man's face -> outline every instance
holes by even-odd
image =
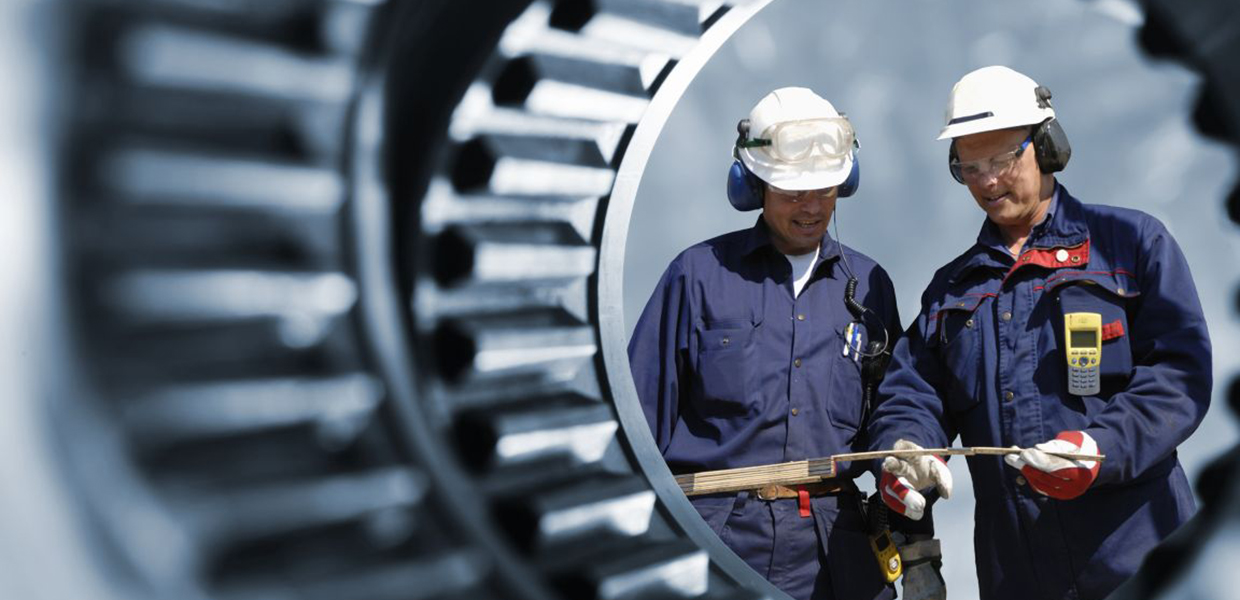
[[[1019,152],[1019,156],[1012,157],[1030,135],[1026,127],[984,132],[960,137],[955,140],[958,159],[966,167],[962,173],[969,191],[991,220],[1002,228],[1022,230],[1033,227],[1043,218],[1047,205],[1041,202],[1043,186],[1049,184],[1051,177],[1040,173],[1032,143]]]
[[[771,232],[773,245],[782,253],[796,255],[812,252],[817,248],[825,234],[834,210],[837,197],[837,187],[816,190],[796,191],[783,190],[767,184],[764,196],[763,216]]]

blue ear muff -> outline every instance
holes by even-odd
[[[838,187],[838,197],[849,197],[854,195],[859,187],[860,171],[858,153],[854,150],[852,155],[853,161],[851,169],[847,178]]]
[[[741,212],[756,210],[762,208],[764,192],[764,183],[746,167],[741,160],[735,159],[729,171],[727,186],[728,199],[734,208]]]
[[[729,171],[727,186],[728,199],[734,208],[742,212],[762,209],[765,184],[747,168],[741,160],[735,159]],[[854,151],[853,158],[853,165],[847,178],[838,187],[838,197],[849,197],[855,194],[859,186],[860,172],[858,155]]]

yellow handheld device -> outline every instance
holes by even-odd
[[[870,536],[870,542],[872,549],[887,582],[892,583],[898,579],[902,572],[902,562],[896,545],[892,539],[889,530],[884,529],[880,534]]]
[[[1068,368],[1068,381],[1069,393],[1080,396],[1095,395],[1100,392],[1100,382],[1099,377],[1101,353],[1101,314],[1078,312],[1065,314],[1065,351]]]

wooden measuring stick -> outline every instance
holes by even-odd
[[[946,456],[998,455],[1017,454],[1023,450],[1019,448],[987,447],[965,447],[911,450],[885,450],[839,454],[828,457],[782,463],[709,471],[680,475],[676,477],[677,484],[687,496],[755,489],[770,484],[790,486],[818,482],[835,476],[837,462],[868,460],[889,457],[905,458],[931,455]],[[1103,461],[1106,455],[1054,452],[1045,452],[1050,455],[1072,460],[1085,461]]]

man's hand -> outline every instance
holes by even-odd
[[[935,487],[943,498],[950,498],[952,479],[950,471],[943,460],[936,456],[925,456],[906,458],[888,457],[884,459],[882,476],[880,482],[880,492],[885,504],[896,512],[914,520],[920,520],[924,513],[926,505],[925,498],[920,491]],[[919,450],[923,448],[912,442],[901,439],[894,443],[893,450]]]
[[[1046,454],[1052,452],[1100,454],[1097,444],[1092,437],[1082,431],[1066,431],[1058,434],[1055,439],[1037,445],[1020,453],[1006,456],[1005,461],[1012,467],[1019,469],[1034,490],[1049,497],[1064,500],[1075,498],[1083,494],[1097,477],[1100,466],[1097,461],[1072,460]]]

